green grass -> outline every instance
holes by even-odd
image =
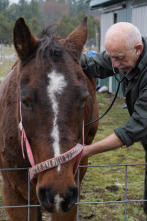
[[[16,60],[16,54],[14,50],[14,49],[13,45],[12,47],[6,46],[8,47],[5,47],[5,54],[4,52],[3,50],[3,56],[1,58],[1,52],[0,55],[0,80],[8,74],[11,69],[13,65]],[[4,53],[5,55],[4,57]]]

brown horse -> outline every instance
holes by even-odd
[[[0,162],[1,168],[30,168],[32,163],[33,172],[40,170],[35,176],[35,186],[31,181],[30,192],[30,204],[35,205],[39,203],[42,207],[30,207],[30,221],[42,221],[42,209],[50,213],[52,221],[71,221],[75,220],[76,214],[76,203],[78,192],[76,182],[76,177],[73,172],[77,159],[70,151],[76,152],[81,148],[77,144],[82,142],[82,127],[83,121],[87,123],[96,118],[98,113],[95,91],[96,83],[94,79],[90,79],[84,74],[80,65],[80,57],[87,38],[87,17],[85,17],[79,26],[65,39],[61,39],[47,35],[43,32],[42,36],[38,38],[34,37],[30,31],[23,18],[19,18],[16,22],[13,34],[15,48],[18,55],[18,59],[11,71],[0,85]],[[15,206],[28,205],[28,170],[8,170],[2,172],[3,183],[2,184],[3,197],[5,206]],[[28,221],[28,207],[21,207],[19,208],[8,208],[7,211],[12,221]],[[99,124],[95,123],[85,128],[85,144],[90,144],[94,138],[98,125]],[[80,181],[83,179],[86,169],[82,168],[80,171]],[[53,166],[53,161],[47,161],[53,158],[55,165],[58,161],[58,164],[49,169],[49,165]],[[87,165],[88,159],[81,161],[81,165]],[[25,149],[28,144],[29,149]],[[43,168],[47,165],[47,169]],[[66,159],[67,161],[60,162]]]

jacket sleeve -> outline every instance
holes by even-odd
[[[103,79],[104,78],[114,75],[112,68],[112,65],[110,57],[107,55],[105,51],[97,53],[93,56],[88,56],[84,54],[83,54],[81,58],[81,62],[82,68],[86,75],[90,77],[94,77]]]
[[[126,124],[114,130],[115,134],[119,137],[126,146],[130,146],[131,145],[135,142],[140,141],[145,137],[147,137],[147,85],[145,88],[141,90],[139,97],[136,102],[134,106],[134,111],[132,115]]]

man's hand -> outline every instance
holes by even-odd
[[[90,153],[90,149],[91,145],[86,145],[88,146],[84,146],[82,154],[82,157],[81,158],[83,159],[91,156],[89,155]]]
[[[85,157],[90,157],[96,154],[104,152],[115,149],[119,147],[120,147],[124,146],[123,142],[115,135],[117,134],[113,134],[104,139],[96,143],[94,143],[90,145],[84,146],[82,155],[82,159],[87,158]]]

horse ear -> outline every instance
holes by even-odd
[[[82,21],[80,25],[72,32],[70,34],[65,40],[66,47],[69,48],[73,55],[80,60],[81,52],[82,54],[83,47],[86,42],[88,33],[87,24],[87,15]]]
[[[25,60],[37,47],[37,41],[30,31],[23,18],[20,18],[16,21],[13,32],[13,37],[14,45],[19,57],[21,60]]]

